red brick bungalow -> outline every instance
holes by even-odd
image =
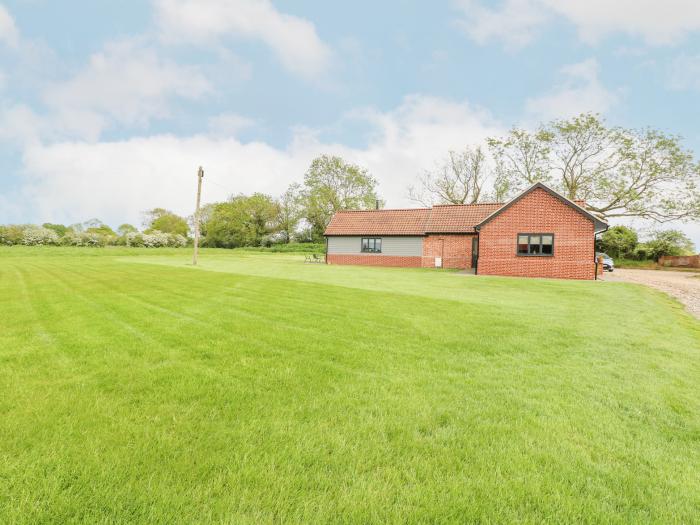
[[[593,279],[595,275],[595,235],[607,229],[607,224],[585,209],[582,202],[573,202],[541,183],[537,183],[507,203],[459,205],[436,205],[431,208],[342,211],[334,215],[325,232],[327,242],[326,263],[333,264],[415,267],[473,268],[477,274],[578,279]]]

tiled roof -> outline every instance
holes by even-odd
[[[325,231],[325,235],[423,235],[427,233],[457,233],[474,232],[474,226],[503,205],[497,204],[443,205],[434,206],[432,209],[420,208],[413,209],[345,211],[336,212]]]
[[[335,213],[325,231],[325,235],[424,235],[426,223],[431,209],[398,209],[394,210],[385,209],[381,210],[341,211]]]
[[[437,205],[432,208],[430,216],[426,226],[426,233],[458,233],[473,232],[475,226],[492,213],[504,205],[500,203],[486,203],[484,204],[450,205]]]

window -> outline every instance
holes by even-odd
[[[362,238],[362,246],[361,251],[365,253],[381,253],[382,238]]]
[[[527,256],[553,256],[553,234],[518,234],[517,239],[517,254]]]

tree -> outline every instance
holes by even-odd
[[[460,152],[450,151],[447,158],[432,171],[428,171],[419,178],[419,187],[409,186],[409,198],[428,207],[436,203],[447,204],[472,204],[480,201],[485,180],[486,158],[480,146],[473,149],[468,147]]]
[[[550,149],[551,133],[541,128],[533,134],[521,129],[513,128],[505,138],[489,138],[487,142],[496,162],[496,174],[494,186],[497,201],[502,202],[508,197],[519,193],[536,182],[550,183]]]
[[[276,221],[279,215],[279,207],[272,197],[264,194],[257,193],[250,196],[240,195],[233,197],[227,202],[216,204],[206,225],[206,246],[216,247],[233,248],[244,246],[258,246],[262,245],[266,237],[276,230]]]
[[[177,234],[187,237],[189,231],[189,227],[186,219],[176,214],[169,210],[162,208],[155,208],[144,213],[144,225],[147,234],[154,231],[159,231],[164,233]]]
[[[137,228],[130,224],[126,223],[121,225],[117,228],[117,233],[121,236],[125,236],[129,234],[130,233],[136,233],[138,232]]]
[[[90,228],[97,228],[102,227],[103,223],[100,219],[94,218],[92,218],[82,223],[82,230],[86,230]]]
[[[279,206],[278,229],[285,243],[289,243],[295,235],[299,222],[303,215],[303,207],[301,195],[301,186],[297,183],[292,183],[287,190],[283,193],[278,202]]]
[[[646,244],[646,250],[649,256],[655,260],[662,256],[667,256],[689,255],[693,253],[695,248],[693,242],[682,232],[678,230],[668,230],[664,231],[657,231],[652,234],[651,238]]]
[[[207,225],[210,221],[217,205],[217,203],[208,203],[200,207],[199,216],[199,223],[202,246],[206,246],[205,240],[207,233]],[[188,218],[188,223],[193,231],[194,230],[195,220],[195,216],[191,214]]]
[[[661,223],[676,220],[691,220],[700,218],[700,164],[695,162],[691,152],[683,148],[679,137],[648,129],[640,131],[608,126],[597,115],[583,114],[568,120],[555,120],[533,133],[514,128],[505,138],[488,140],[496,161],[498,174],[496,186],[511,196],[534,182],[545,181],[572,200],[585,200],[590,210],[605,218],[620,217],[639,217]]]
[[[64,225],[60,224],[44,223],[41,227],[54,231],[59,237],[63,237],[70,229],[70,228]]]
[[[600,246],[601,250],[614,257],[628,257],[633,254],[638,242],[638,234],[632,229],[625,226],[613,226],[602,234],[600,240]]]
[[[90,233],[109,237],[110,236],[116,236],[116,233],[107,225],[102,223],[98,226],[94,226],[88,227],[85,231],[86,233]]]
[[[311,226],[315,239],[321,239],[326,227],[334,213],[341,210],[356,209],[371,209],[376,205],[378,198],[376,191],[377,181],[364,169],[356,165],[347,163],[341,157],[324,155],[313,160],[304,177],[304,186],[302,195],[305,217]]]

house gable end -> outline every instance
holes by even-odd
[[[474,227],[478,231],[483,226],[518,202],[523,198],[535,190],[540,189],[546,192],[559,200],[593,222],[595,232],[605,231],[609,225],[574,202],[542,183],[538,182],[533,185],[515,197],[510,201],[492,213],[478,224]]]

